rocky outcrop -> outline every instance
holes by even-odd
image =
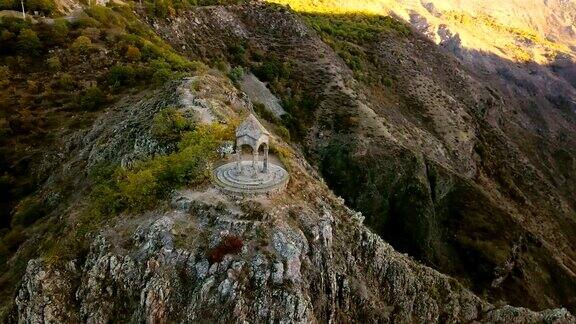
[[[374,74],[394,79],[392,89],[379,88],[355,79],[355,74],[333,50],[293,14],[284,9],[257,5],[197,8],[175,18],[149,21],[164,38],[193,57],[210,61],[227,57],[230,45],[242,44],[291,63],[297,71],[286,83],[317,101],[308,111],[292,110],[302,131],[300,141],[311,164],[297,151],[289,162],[290,182],[283,195],[234,199],[207,185],[176,192],[169,208],[113,218],[93,236],[85,237],[90,243],[90,253],[64,265],[40,258],[30,261],[15,299],[14,320],[21,322],[241,322],[245,321],[314,322],[380,321],[385,322],[547,322],[568,323],[576,321],[561,305],[572,306],[575,283],[573,243],[568,239],[574,231],[574,209],[568,202],[574,194],[555,182],[541,164],[556,166],[555,159],[571,162],[571,150],[555,155],[533,151],[533,143],[525,143],[547,119],[563,121],[556,131],[573,134],[572,125],[557,112],[521,111],[514,99],[508,107],[502,93],[522,91],[516,83],[507,88],[493,86],[420,37],[383,33],[371,44],[356,44],[373,55]],[[216,71],[188,79],[142,98],[129,98],[96,122],[90,130],[76,134],[62,154],[63,174],[75,176],[107,159],[128,167],[139,159],[169,151],[151,135],[152,116],[170,104],[197,117],[197,121],[222,121],[246,111],[251,103]],[[483,300],[469,288],[518,305],[559,308],[538,312]],[[368,227],[362,224],[364,216],[347,208],[322,181],[322,177],[351,206],[364,212]],[[383,236],[397,248],[457,278],[451,277],[423,265],[381,240]],[[566,137],[563,147],[570,147],[570,136]]]
[[[44,258],[30,259],[16,295],[11,319],[23,323],[62,322],[106,323],[111,321],[126,322],[276,322],[347,322],[352,321],[411,322],[571,322],[575,319],[564,309],[541,312],[512,307],[497,307],[473,294],[454,279],[418,263],[408,256],[397,252],[388,244],[362,224],[364,217],[345,206],[343,199],[335,197],[300,153],[295,150],[287,161],[291,179],[285,191],[272,195],[259,195],[241,198],[224,194],[212,184],[175,191],[169,207],[134,215],[121,215],[111,219],[96,234],[84,237],[91,242],[88,254],[63,264]],[[105,124],[105,118],[130,123],[131,118],[113,117],[153,114],[150,107],[161,107],[167,102],[155,97],[112,113],[95,123],[93,129],[77,137],[89,144],[78,148],[83,152],[96,152],[85,157],[99,156],[97,143],[121,143],[104,148],[107,153],[114,146],[119,162],[124,154],[130,156],[138,137],[128,136],[123,141],[117,140],[123,123]],[[242,102],[242,95],[225,88],[214,89],[210,84],[226,84],[216,73],[202,76],[206,82],[195,87],[194,95],[213,103],[210,107],[223,107],[216,98],[224,91],[231,102]],[[150,125],[144,118],[134,117],[132,133],[145,135]],[[233,105],[224,110],[213,110],[231,116],[250,105]],[[169,85],[173,90],[179,83]],[[180,102],[176,96],[170,100]]]
[[[351,217],[355,214],[315,183],[300,189],[302,195],[292,192],[285,197],[263,202],[274,206],[266,209],[260,220],[245,220],[243,212],[232,212],[241,209],[241,204],[261,205],[262,197],[239,202],[212,189],[201,192],[181,192],[176,195],[173,209],[166,212],[159,211],[129,219],[120,219],[101,232],[92,242],[90,252],[82,264],[71,263],[62,268],[39,260],[30,261],[16,300],[18,322],[77,322],[104,323],[112,321],[155,322],[192,322],[199,321],[242,322],[246,321],[315,322],[360,320],[407,323],[412,322],[534,322],[567,323],[575,320],[565,309],[538,313],[515,307],[495,307],[475,296],[455,281],[400,254]],[[236,254],[227,254],[218,262],[210,262],[207,255],[223,238],[233,236],[242,240],[242,249]]]

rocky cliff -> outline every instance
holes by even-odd
[[[276,197],[241,200],[231,199],[212,189],[177,192],[170,210],[152,212],[108,225],[91,244],[90,252],[82,262],[74,261],[61,268],[54,268],[38,260],[30,260],[16,299],[18,321],[34,323],[43,322],[179,322],[213,321],[218,322],[268,321],[293,322],[362,321],[403,322],[470,322],[507,323],[511,321],[568,323],[575,320],[566,310],[555,310],[539,313],[512,307],[494,307],[471,293],[453,279],[418,264],[410,258],[395,251],[379,237],[361,225],[361,217],[346,208],[322,186],[301,169],[293,169],[292,190]],[[210,262],[205,254],[231,235],[242,241],[242,250],[224,256],[220,262]],[[245,206],[261,209],[256,212],[245,212]]]
[[[507,306],[495,306],[476,296],[455,280],[420,264],[410,257],[399,253],[362,224],[364,217],[346,207],[341,199],[334,196],[312,168],[299,153],[295,152],[287,163],[292,178],[286,192],[250,198],[230,197],[209,184],[173,192],[170,205],[141,214],[124,215],[111,219],[92,236],[86,237],[90,248],[86,255],[61,263],[42,258],[29,260],[16,297],[10,320],[29,323],[50,322],[188,322],[205,321],[228,322],[259,321],[299,322],[354,321],[413,322],[544,322],[567,323],[575,320],[565,309],[538,312]],[[78,135],[86,144],[80,156],[91,161],[107,155],[111,150],[125,156],[151,153],[140,144],[147,135],[145,116],[167,103],[178,104],[178,96],[169,99],[157,93],[143,101],[109,113],[98,122],[90,132]],[[239,103],[245,103],[243,97],[223,80],[224,88],[212,89]],[[122,123],[114,125],[110,120],[126,120],[135,136],[113,130],[123,128]],[[161,91],[176,94],[176,83]],[[204,82],[214,81],[214,77],[203,77]],[[184,104],[180,109],[187,110],[194,108]],[[192,93],[198,104],[203,99]],[[69,156],[76,156],[79,152],[72,150]],[[241,104],[237,109],[249,109]]]
[[[576,177],[574,111],[566,100],[575,90],[547,67],[532,63],[521,64],[495,56],[490,59],[509,69],[479,70],[433,43],[404,24],[384,16],[295,14],[286,8],[261,4],[250,5],[195,7],[162,19],[149,16],[141,7],[134,13],[182,55],[218,67],[223,71],[202,67],[158,88],[127,94],[117,103],[105,109],[91,126],[59,139],[60,147],[38,163],[50,175],[39,191],[47,201],[54,201],[52,213],[29,228],[29,236],[9,262],[12,268],[15,291],[6,318],[14,322],[122,322],[269,321],[294,322],[357,321],[407,322],[575,322],[576,250],[571,238],[576,232],[576,197],[570,187]],[[287,191],[277,195],[238,198],[223,194],[201,175],[209,171],[210,163],[184,174],[151,163],[182,163],[175,154],[184,144],[166,140],[202,125],[233,125],[238,117],[261,106],[240,91],[239,75],[251,69],[280,99],[287,114],[282,120],[263,110],[260,115],[274,135],[274,150],[291,173]],[[157,173],[180,185],[166,195],[168,201],[134,201],[132,194],[159,179]],[[102,188],[93,176],[102,177],[102,164],[118,166],[116,173],[103,173],[109,183]],[[109,188],[124,189],[120,208]],[[69,195],[62,199],[56,189],[63,183]],[[173,133],[157,126],[167,118]],[[150,187],[149,197],[167,188]],[[84,213],[98,203],[98,213]],[[195,181],[177,182],[191,175]],[[561,85],[550,90],[543,85]]]

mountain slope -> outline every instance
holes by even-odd
[[[185,49],[190,57],[224,58],[265,66],[279,62],[298,72],[270,77],[271,86],[284,100],[298,124],[291,130],[301,136],[309,157],[336,193],[344,197],[349,205],[363,212],[370,226],[396,247],[445,272],[452,274],[477,291],[511,303],[540,309],[557,305],[574,308],[575,268],[572,237],[575,232],[574,192],[568,189],[575,174],[574,163],[575,131],[573,113],[557,109],[549,102],[541,99],[540,88],[526,97],[520,80],[516,83],[500,79],[498,75],[478,74],[422,38],[386,18],[372,17],[313,15],[303,17],[320,35],[311,32],[282,9],[249,7],[241,10],[206,9],[189,12],[178,20],[154,21],[159,33],[178,48],[192,43],[201,45]],[[244,44],[243,56],[238,58],[232,44]],[[368,35],[353,32],[362,24],[370,26]],[[493,57],[502,65],[514,67],[515,63]]]
[[[131,81],[115,101],[105,102],[92,115],[96,120],[74,131],[68,128],[36,151],[52,158],[28,162],[44,175],[32,197],[48,204],[48,209],[19,231],[0,283],[9,293],[2,302],[12,321],[107,321],[113,318],[137,321],[253,320],[260,321],[385,321],[574,322],[571,312],[576,308],[576,250],[572,238],[576,232],[576,196],[571,188],[576,175],[576,128],[570,103],[571,85],[548,66],[507,60],[497,55],[477,53],[483,60],[464,61],[462,54],[475,52],[457,46],[441,48],[392,17],[358,15],[296,14],[282,7],[260,4],[180,8],[155,18],[148,7],[135,6],[136,24],[102,27],[108,37],[119,30],[136,32],[162,45],[163,51],[150,52],[148,43],[128,34],[123,40],[143,53],[137,61],[131,55],[113,81]],[[291,181],[285,194],[235,200],[219,192],[210,184],[208,169],[217,161],[216,148],[231,137],[232,126],[253,107],[275,136],[273,150],[291,172]],[[288,114],[280,120],[248,100],[235,84],[249,69],[277,95]],[[128,66],[150,77],[147,66],[168,68],[169,78],[138,88]],[[97,38],[98,53],[103,53],[115,38]],[[104,12],[126,15],[127,7],[114,6]],[[79,24],[72,35],[95,32]],[[144,54],[161,54],[173,67]],[[16,227],[2,237],[4,243],[14,239]],[[122,42],[111,53],[129,53]],[[21,73],[18,77],[23,83],[36,74]],[[219,122],[207,126],[202,115]],[[473,64],[494,67],[486,72]],[[203,61],[217,70],[188,60]]]
[[[90,249],[85,256],[61,263],[45,258],[30,260],[16,297],[12,320],[20,322],[42,322],[175,321],[179,322],[210,321],[226,322],[259,321],[302,321],[311,322],[372,320],[402,322],[422,321],[537,322],[546,321],[562,323],[572,321],[573,317],[565,310],[551,310],[540,313],[513,307],[496,307],[478,298],[453,279],[421,265],[394,250],[362,225],[362,216],[345,207],[326,187],[299,153],[286,160],[292,179],[287,191],[276,195],[237,199],[223,194],[207,183],[174,192],[170,205],[142,213],[125,214],[111,218],[92,236],[88,236]],[[115,158],[134,155],[138,149],[132,144],[149,135],[146,113],[162,111],[163,106],[151,104],[163,96],[157,94],[135,104],[112,110],[98,120],[90,131],[77,136],[86,145],[64,153],[65,159],[86,156],[89,166],[110,152],[118,152]],[[189,89],[197,99],[230,100],[240,104],[223,110],[227,118],[248,109],[242,95],[218,72],[212,71],[207,75],[197,74],[197,85]],[[130,137],[113,129],[122,129],[122,124],[110,123],[114,120],[124,120],[132,125]],[[162,93],[178,93],[176,83],[163,88]],[[274,146],[291,150],[276,137]],[[180,104],[178,109],[184,112],[192,107]]]
[[[571,1],[552,1],[538,0],[520,1],[516,0],[503,3],[492,1],[462,1],[458,0],[440,1],[407,1],[385,0],[357,1],[339,1],[273,0],[269,2],[289,5],[297,11],[327,13],[360,13],[380,15],[392,14],[410,23],[437,43],[446,42],[447,38],[457,36],[459,41],[464,48],[493,53],[508,59],[536,60],[539,64],[548,62],[558,54],[574,56],[575,35],[574,22],[576,15],[576,5]]]

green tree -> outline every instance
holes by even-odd
[[[94,86],[87,89],[85,93],[81,96],[80,101],[80,107],[85,110],[95,110],[101,107],[106,101],[106,96],[102,90],[98,86]]]
[[[42,44],[36,33],[30,29],[23,29],[18,36],[17,44],[18,52],[22,55],[26,55],[26,56],[30,55],[34,56],[39,55],[42,49]]]

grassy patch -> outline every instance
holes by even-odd
[[[192,186],[200,184],[208,180],[210,176],[209,166],[217,157],[217,149],[223,141],[233,138],[233,128],[216,124],[209,126],[199,126],[193,130],[183,132],[176,152],[167,155],[157,156],[139,163],[128,170],[111,166],[101,166],[92,173],[93,189],[77,217],[76,223],[65,238],[54,244],[48,255],[51,260],[56,261],[67,260],[86,250],[85,242],[86,236],[95,232],[108,220],[113,218],[122,213],[135,213],[156,208],[163,201],[167,199],[172,190],[185,186]]]
[[[356,77],[362,81],[375,82],[386,82],[385,87],[389,84],[390,80],[382,80],[381,76],[377,75],[373,75],[374,67],[374,59],[367,48],[371,48],[371,43],[375,42],[382,33],[395,33],[403,36],[407,36],[411,34],[409,27],[393,18],[388,16],[365,15],[359,14],[327,15],[306,13],[308,14],[303,14],[304,19],[309,26],[318,32],[323,41],[332,47],[337,54],[339,55],[354,72]]]

